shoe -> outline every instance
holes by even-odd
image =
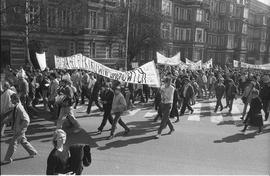
[[[221,112],[223,109],[223,107],[221,107],[220,110]]]
[[[39,154],[37,153],[33,153],[35,154],[31,154],[30,153],[29,158],[33,158]]]
[[[232,109],[229,109],[229,113],[231,113]]]
[[[126,130],[125,129],[124,135],[127,135],[130,131],[130,129]]]
[[[180,121],[178,118],[175,122],[176,123]]]
[[[243,116],[239,119],[243,120],[245,118]]]
[[[260,130],[255,134],[261,134],[263,132]]]
[[[5,160],[1,162],[1,165],[11,164],[10,163],[14,160],[10,158],[9,160]]]
[[[245,133],[245,130],[241,130],[241,132]]]
[[[101,134],[102,132],[102,130],[98,130],[97,133],[97,134]]]
[[[214,110],[214,113],[217,113],[217,110]]]
[[[161,135],[159,134],[158,133],[155,137],[155,139],[159,139]]]
[[[110,135],[107,139],[108,140],[115,138],[114,137],[114,135]]]
[[[192,108],[191,113],[192,115],[194,111],[194,110]]]
[[[170,135],[171,134],[175,131],[175,129],[171,129],[173,130],[170,130],[168,134]]]

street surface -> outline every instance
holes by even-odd
[[[128,136],[123,136],[124,129],[118,125],[116,131],[116,137],[110,141],[106,139],[109,135],[111,126],[108,122],[102,134],[96,135],[97,129],[101,122],[103,112],[98,111],[96,107],[92,107],[92,114],[86,115],[86,105],[79,106],[76,110],[76,115],[83,130],[77,134],[68,133],[67,144],[80,143],[86,143],[92,145],[92,164],[83,170],[83,174],[91,175],[110,174],[175,174],[179,175],[218,174],[249,174],[270,175],[270,120],[264,123],[264,129],[262,134],[256,136],[257,128],[248,128],[245,134],[242,133],[243,125],[240,119],[243,106],[241,99],[236,100],[233,107],[232,114],[228,114],[228,109],[224,109],[222,112],[214,113],[215,99],[199,101],[193,106],[194,112],[192,115],[186,114],[180,118],[180,122],[173,124],[176,131],[172,135],[167,135],[169,127],[162,131],[163,135],[158,139],[154,139],[160,122],[153,122],[156,113],[151,103],[143,104],[137,104],[135,109],[131,110],[122,117],[123,121],[126,122],[131,131]],[[47,120],[50,118],[48,113],[41,111],[38,118],[33,119],[27,133],[28,139],[31,143],[39,152],[39,156],[32,159],[26,158],[27,152],[19,145],[17,152],[13,156],[15,161],[10,164],[1,166],[1,174],[45,174],[47,158],[53,147],[51,142],[52,134],[55,128],[54,122]],[[3,160],[11,134],[9,130],[6,131],[7,136],[1,139],[1,160]]]

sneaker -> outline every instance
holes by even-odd
[[[220,110],[221,112],[223,109],[223,107],[221,107]]]
[[[192,108],[191,113],[192,115],[194,111],[194,110]]]
[[[127,135],[130,131],[130,129],[126,130],[125,129],[124,135]]]
[[[161,135],[159,134],[158,133],[155,137],[155,139],[159,139]]]
[[[29,158],[33,158],[39,154],[37,153],[33,153],[35,154],[31,154],[30,153]]]
[[[114,137],[114,135],[110,135],[107,139],[108,140],[115,138]]]
[[[259,134],[257,135],[262,134],[262,132],[261,130],[259,131],[255,134]]]
[[[170,130],[168,134],[170,135],[171,134],[175,131],[175,129],[171,129],[173,130]]]
[[[175,122],[176,123],[180,121],[178,118]]]
[[[245,133],[245,130],[241,130],[242,133]]]
[[[10,158],[9,160],[5,160],[1,162],[1,165],[11,164],[10,163],[14,160]]]

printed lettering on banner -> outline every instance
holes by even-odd
[[[122,82],[134,83],[139,84],[147,84],[150,86],[156,87],[160,87],[160,79],[154,61],[149,62],[133,70],[132,70],[125,72],[120,71],[112,69],[101,64],[81,54],[77,54],[69,57],[61,57],[55,56],[55,67],[59,69],[81,69],[90,71],[98,74],[102,76]]]

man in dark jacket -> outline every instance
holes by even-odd
[[[223,83],[223,79],[219,78],[218,81],[218,83],[215,88],[216,95],[217,101],[216,106],[214,112],[217,112],[218,107],[220,106],[220,111],[224,110],[223,109],[223,106],[221,100],[225,92],[225,85]]]
[[[107,82],[102,89],[103,89],[100,96],[102,104],[103,104],[104,113],[102,122],[99,128],[98,129],[98,133],[101,133],[103,129],[107,122],[108,119],[109,121],[112,126],[113,122],[113,119],[111,113],[112,106],[112,102],[114,97],[114,93],[112,89],[109,86],[109,82]]]
[[[87,110],[87,114],[90,114],[93,101],[94,101],[96,105],[99,109],[101,111],[103,111],[103,109],[99,103],[98,100],[99,91],[101,87],[101,80],[99,79],[97,79],[94,83],[92,91],[91,92],[91,88],[90,87],[91,96],[90,96]],[[90,80],[95,78],[92,75]]]
[[[194,91],[189,79],[184,79],[183,82],[184,80],[184,84],[182,94],[184,101],[183,99],[183,104],[181,110],[180,116],[184,115],[186,108],[187,108],[191,111],[191,115],[194,111],[193,109],[190,105],[190,101],[194,94]]]
[[[226,93],[226,98],[228,98],[228,100],[229,112],[233,111],[232,110],[232,107],[234,99],[236,99],[237,91],[237,87],[235,85],[234,81],[231,79],[228,80],[229,85],[228,89]]]

